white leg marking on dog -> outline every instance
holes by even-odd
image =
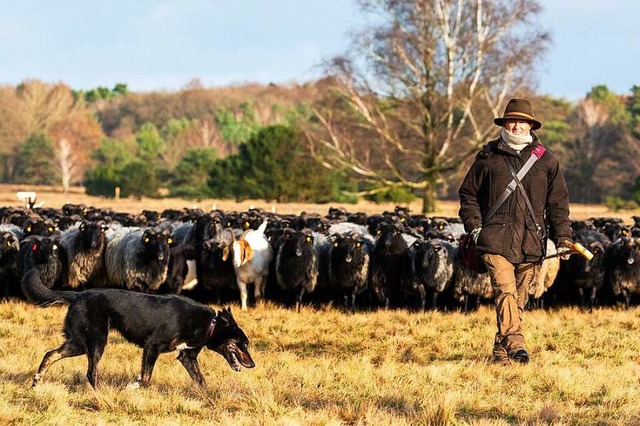
[[[189,346],[185,343],[182,343],[176,346],[176,348],[177,351],[182,351],[186,349],[191,349],[193,348]]]

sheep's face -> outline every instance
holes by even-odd
[[[0,235],[0,256],[6,255],[10,253],[15,253],[19,252],[19,243],[17,239],[11,232],[6,232]]]
[[[96,223],[88,221],[84,221],[79,225],[79,230],[81,234],[81,239],[83,247],[87,250],[95,250],[103,247],[106,243],[106,233],[108,226],[102,222]]]
[[[310,230],[296,231],[287,229],[283,234],[281,250],[291,256],[302,257],[304,253],[313,249],[314,238],[312,235]]]
[[[407,250],[408,248],[406,243],[402,237],[402,234],[399,228],[391,224],[387,224],[379,228],[376,234],[378,238],[376,242],[376,246],[379,250],[395,252],[401,252]]]
[[[363,238],[357,235],[353,236],[338,236],[333,243],[331,250],[332,267],[338,267],[343,263],[347,264],[352,263],[361,263],[366,255],[366,246]]]
[[[162,263],[168,263],[170,247],[170,245],[173,241],[168,231],[164,231],[160,233],[155,232],[153,229],[148,229],[143,232],[141,239],[142,247],[142,257],[148,261],[158,261]]]
[[[56,230],[56,226],[53,220],[49,219],[34,218],[30,218],[26,220],[23,226],[24,236],[26,237],[31,235],[35,235],[50,236],[54,234]]]
[[[58,258],[59,254],[59,244],[55,241],[47,237],[42,237],[44,238],[35,239],[32,241],[29,247],[32,253],[32,259],[36,265],[42,264],[46,264]]]

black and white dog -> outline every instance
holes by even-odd
[[[143,348],[142,372],[132,385],[145,386],[149,384],[154,366],[159,354],[178,350],[178,358],[194,381],[201,386],[206,383],[196,358],[203,347],[220,353],[235,371],[240,371],[241,367],[253,368],[255,364],[248,350],[249,339],[235,321],[229,308],[218,311],[187,298],[175,295],[154,295],[119,289],[93,289],[80,292],[51,290],[44,285],[40,270],[35,268],[28,271],[22,279],[22,287],[25,294],[31,301],[41,305],[48,305],[60,303],[69,305],[63,329],[66,340],[61,346],[46,353],[33,379],[32,387],[36,385],[48,368],[59,359],[87,354],[88,362],[87,378],[92,387],[96,386],[96,368],[106,346],[109,329],[116,329],[127,340]]]

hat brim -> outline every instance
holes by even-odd
[[[499,117],[494,119],[494,124],[498,125],[499,126],[504,126],[504,122],[509,120],[516,121],[525,121],[529,122],[532,126],[532,130],[536,130],[542,127],[542,123],[540,121],[533,119],[529,119],[521,117]]]

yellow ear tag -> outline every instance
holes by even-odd
[[[338,247],[339,243],[338,245],[338,242],[335,242],[334,245],[334,247]]]
[[[307,236],[306,239],[307,242],[310,242],[311,241],[311,237]]]
[[[168,238],[167,241],[168,244],[172,244],[173,241],[172,238]]]
[[[28,226],[27,228],[27,232],[31,232],[31,226]]]
[[[357,248],[361,247],[361,243],[359,241],[356,245],[356,247],[359,247]]]
[[[148,243],[150,240],[147,236],[144,240],[145,243]]]

